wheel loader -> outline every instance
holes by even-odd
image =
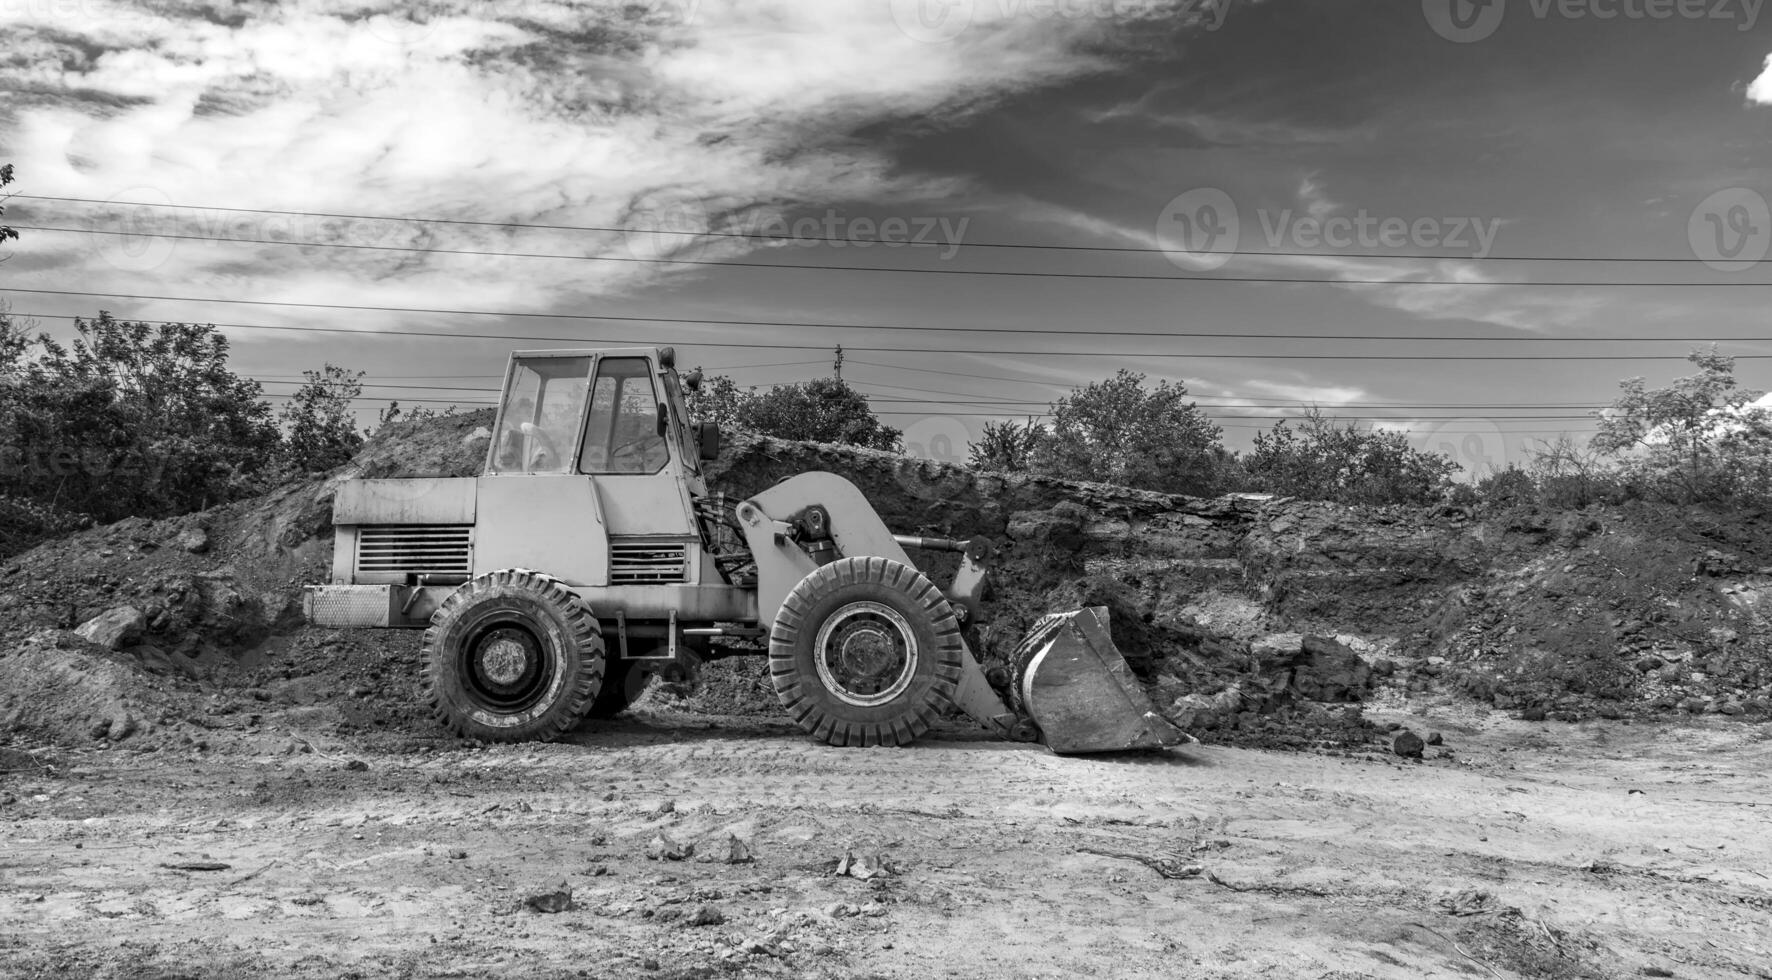
[[[1047,615],[1006,662],[985,671],[964,636],[979,619],[993,543],[893,534],[855,484],[829,472],[804,472],[742,501],[709,490],[701,466],[719,454],[719,429],[689,421],[683,389],[699,384],[699,371],[679,378],[672,347],[525,351],[511,354],[481,477],[347,480],[338,485],[334,503],[335,547],[330,583],[307,588],[305,613],[316,626],[423,628],[424,685],[439,723],[460,736],[495,742],[553,739],[589,718],[623,711],[652,675],[689,677],[707,660],[766,648],[770,681],[788,715],[814,738],[839,746],[902,745],[922,736],[943,713],[955,708],[1007,739],[1042,742],[1059,754],[1147,748],[1186,740],[1153,709],[1110,637],[1104,608]],[[910,555],[955,552],[958,569],[944,587],[933,583]]]

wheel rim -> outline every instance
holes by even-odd
[[[918,653],[916,638],[907,619],[892,607],[873,601],[857,601],[841,607],[828,617],[817,633],[814,648],[818,675],[825,688],[841,701],[856,706],[876,706],[893,701],[909,687],[915,675]]]
[[[533,707],[546,693],[550,672],[547,668],[549,658],[542,644],[525,624],[507,621],[488,623],[472,632],[469,643],[464,645],[460,675],[466,680],[465,690],[478,706],[497,713],[514,713]]]

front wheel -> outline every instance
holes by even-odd
[[[424,636],[425,679],[435,715],[443,725],[460,736],[497,743],[553,739],[569,729],[583,717],[600,686],[604,667],[604,648],[598,623],[587,603],[553,578],[524,570],[503,570],[475,578],[454,591],[437,610]]]
[[[814,737],[833,745],[903,745],[926,733],[939,711],[953,703],[963,671],[964,649],[958,621],[945,597],[923,574],[902,563],[879,557],[842,558],[813,571],[790,592],[776,618],[770,637],[770,676],[778,698],[797,723]]]

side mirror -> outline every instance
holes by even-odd
[[[718,424],[713,422],[698,422],[693,424],[693,430],[698,447],[699,457],[701,461],[710,461],[716,459],[721,447],[721,434]]]

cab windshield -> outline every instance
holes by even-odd
[[[586,396],[592,358],[586,357],[527,358],[516,363],[501,412],[492,461],[492,472],[563,473],[570,471],[571,459],[569,453],[574,444]]]

